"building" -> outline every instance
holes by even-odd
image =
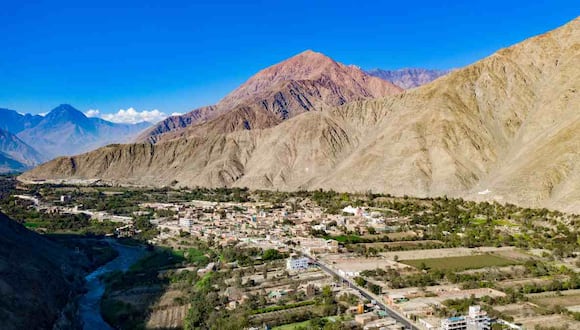
[[[309,259],[305,257],[300,257],[292,256],[287,259],[286,265],[286,269],[291,271],[302,270],[308,269],[310,260]]]
[[[191,218],[183,218],[179,219],[179,226],[182,227],[189,229],[193,226],[194,222]]]
[[[409,301],[409,300],[405,295],[399,294],[390,294],[385,297],[385,301],[387,304],[392,306],[400,303]]]
[[[469,313],[467,317],[467,329],[472,330],[491,330],[491,322],[487,312],[483,311],[479,305],[469,306]]]
[[[435,330],[439,328],[437,325],[439,323],[439,319],[432,319],[418,318],[417,321],[424,329],[429,330]]]
[[[441,330],[466,330],[467,328],[467,321],[465,317],[466,316],[460,316],[456,317],[453,317],[441,320]]]
[[[469,306],[469,312],[467,316],[460,316],[448,318],[441,321],[441,330],[491,330],[491,323],[490,319],[485,311],[483,311],[479,305]]]
[[[366,330],[371,330],[378,329],[376,330],[389,329],[404,329],[404,328],[401,324],[398,328],[397,326],[397,322],[393,319],[389,317],[384,317],[386,318],[381,318],[377,320],[372,321],[364,325],[363,329]]]
[[[359,314],[355,315],[355,322],[363,326],[369,323],[378,319],[378,315],[373,312],[367,312],[369,313]]]

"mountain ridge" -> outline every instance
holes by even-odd
[[[136,142],[150,141],[154,143],[165,140],[196,134],[225,133],[246,129],[262,129],[274,126],[297,115],[310,111],[319,111],[325,107],[341,105],[351,101],[401,93],[402,89],[384,80],[368,75],[359,69],[339,63],[321,53],[307,50],[281,62],[259,71],[213,106],[199,108],[181,116],[171,117],[154,126],[138,138]]]
[[[1,152],[4,158],[3,162],[4,166],[0,166],[0,172],[8,172],[29,169],[45,160],[40,153],[21,140],[15,135],[0,128],[0,154]]]
[[[0,125],[0,129],[7,131],[11,133],[16,134],[28,128],[35,126],[42,120],[42,116],[38,115],[25,114],[23,115],[14,110],[0,108]]]
[[[386,70],[377,68],[365,71],[370,75],[386,80],[406,90],[409,89],[418,87],[431,82],[440,77],[450,73],[453,70],[440,70],[416,68],[405,68],[394,70]]]
[[[135,135],[149,126],[151,126],[147,123],[135,124],[121,124],[109,122],[98,118],[89,118],[82,112],[67,104],[61,104],[52,110],[47,114],[34,126],[18,132],[17,136],[23,141],[37,149],[46,159],[51,159],[58,156],[78,154],[110,143],[127,142]]]
[[[399,94],[376,99],[360,100],[321,111],[305,112],[275,126],[263,129],[234,131],[230,133],[186,136],[151,145],[147,143],[106,147],[80,156],[60,158],[24,174],[21,180],[55,179],[100,179],[116,183],[164,186],[176,181],[182,186],[240,186],[258,189],[298,190],[303,189],[331,189],[339,191],[368,191],[424,197],[441,195],[514,203],[525,206],[554,208],[571,212],[580,212],[580,141],[575,133],[580,127],[580,116],[577,111],[580,100],[580,19],[576,19],[562,27],[501,50],[482,60],[444,76],[430,83]]]

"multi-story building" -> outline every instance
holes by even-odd
[[[441,321],[441,330],[491,330],[491,323],[490,319],[485,311],[484,312],[478,304],[474,306],[470,306],[468,315],[464,316],[460,316],[448,318]]]
[[[467,318],[467,330],[491,330],[491,322],[487,312],[483,311],[479,305],[469,306],[469,312]]]
[[[305,257],[290,256],[287,260],[286,266],[287,270],[295,271],[296,270],[304,270],[309,268],[309,259]]]
[[[467,328],[467,321],[465,317],[466,316],[460,316],[456,317],[453,317],[445,319],[441,321],[441,330],[466,330]]]

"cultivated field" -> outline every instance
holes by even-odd
[[[580,305],[580,290],[566,290],[559,293],[552,292],[539,294],[527,295],[531,302],[540,306],[548,308],[552,308],[556,306],[560,306],[564,307],[575,306]]]
[[[455,257],[433,258],[424,259],[404,260],[399,262],[418,268],[426,267],[427,269],[440,270],[453,270],[455,271],[467,269],[471,269],[500,266],[506,266],[516,264],[517,262],[513,260],[490,254],[482,254],[484,255],[463,256]]]
[[[385,242],[363,243],[358,243],[354,245],[364,246],[368,248],[370,247],[379,248],[393,248],[400,247],[409,248],[420,247],[423,245],[431,244],[432,245],[440,245],[445,244],[441,241],[437,240],[419,240],[415,241],[405,241]]]
[[[425,249],[419,251],[415,250],[407,251],[400,251],[382,252],[378,254],[387,259],[394,260],[395,256],[400,260],[412,260],[416,259],[439,258],[478,255],[488,253],[501,254],[506,253],[509,251],[517,251],[517,248],[513,247],[491,247],[469,248],[460,247],[458,248]]]

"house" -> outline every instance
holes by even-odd
[[[355,322],[363,326],[373,321],[378,319],[378,315],[373,312],[366,312],[368,313],[359,314],[355,315]]]
[[[385,302],[389,305],[393,305],[408,301],[410,300],[404,295],[400,294],[390,294],[385,297]]]
[[[291,256],[287,259],[286,265],[286,269],[290,271],[305,270],[309,268],[310,261],[307,257],[303,257]]]

